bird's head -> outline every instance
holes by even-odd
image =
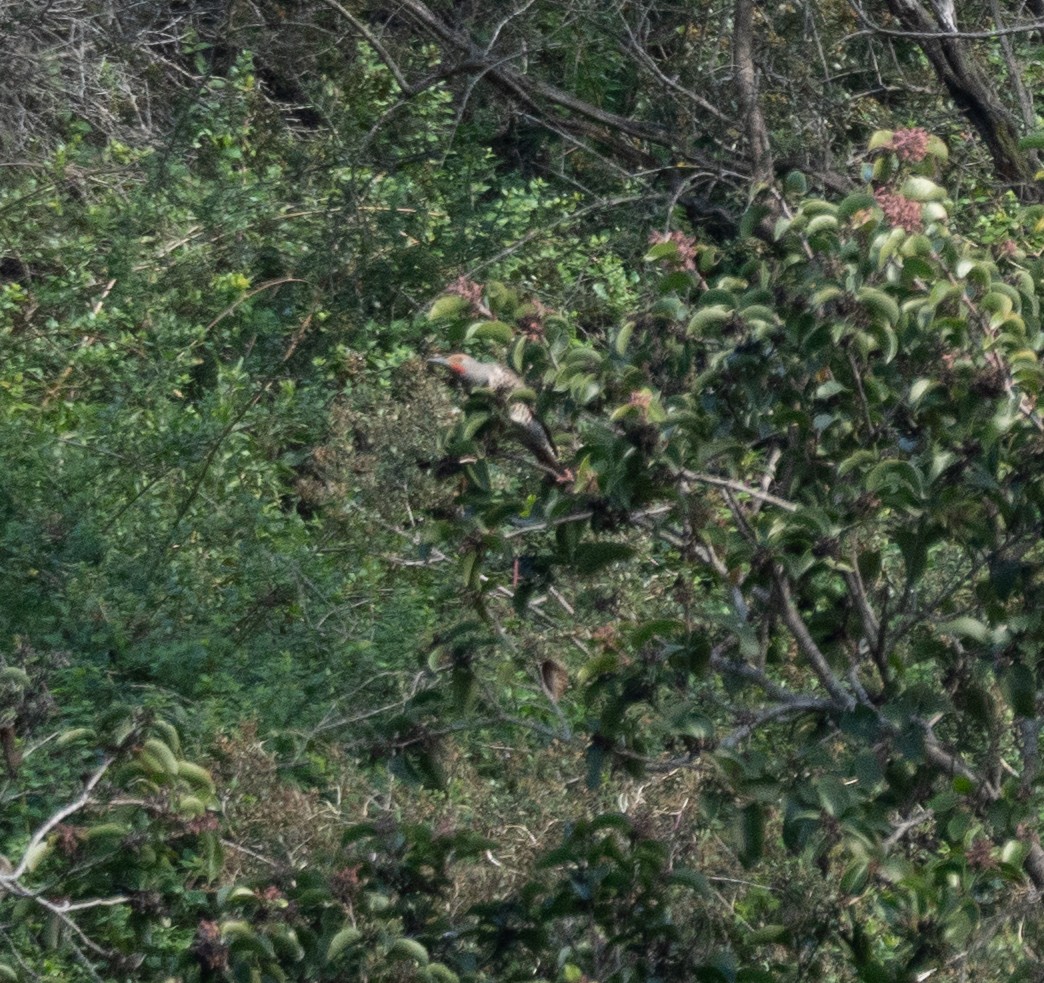
[[[441,365],[447,368],[457,376],[466,377],[473,371],[477,361],[467,354],[457,353],[446,356],[431,357],[427,359],[429,364]]]

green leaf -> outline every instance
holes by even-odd
[[[305,956],[305,951],[301,944],[296,931],[291,927],[282,923],[274,923],[266,928],[266,933],[271,940],[276,953],[281,959],[299,963]]]
[[[638,650],[654,638],[667,639],[674,639],[683,635],[685,631],[685,623],[675,619],[661,618],[663,619],[652,619],[641,623],[630,633],[630,645]]]
[[[908,491],[915,500],[923,497],[923,483],[919,472],[910,462],[896,459],[881,461],[867,476],[865,484],[868,491],[894,494],[903,490]]]
[[[660,298],[652,305],[651,315],[673,321],[681,321],[688,315],[689,306],[673,293]]]
[[[84,842],[92,842],[97,840],[116,839],[121,839],[129,834],[130,829],[125,823],[115,822],[106,822],[93,825],[87,828],[81,835]]]
[[[617,333],[614,342],[614,349],[617,355],[622,357],[626,352],[635,327],[635,322],[629,321],[623,324]]]
[[[212,776],[208,770],[192,762],[184,760],[177,760],[177,775],[184,780],[192,787],[211,795],[215,793],[215,788]]]
[[[634,548],[626,544],[607,541],[594,541],[579,544],[573,553],[572,564],[581,575],[590,575],[614,563],[631,558],[634,554]]]
[[[439,962],[434,962],[425,967],[424,974],[428,980],[436,981],[436,983],[459,983],[459,976],[443,963]]]
[[[1008,839],[1003,845],[1001,849],[1001,862],[1017,868],[1021,867],[1025,859],[1029,852],[1029,845],[1021,840],[1015,839]]]
[[[47,840],[42,840],[26,850],[22,861],[27,872],[33,873],[40,864],[52,851],[52,842]],[[93,828],[98,829],[102,828],[100,825]],[[109,824],[101,824],[104,826]]]
[[[754,235],[755,231],[763,220],[772,213],[768,205],[756,204],[749,208],[743,215],[740,222],[740,236],[746,238]]]
[[[807,193],[808,189],[808,181],[804,174],[799,171],[795,170],[789,172],[784,179],[784,186],[787,192],[797,195],[803,195]]]
[[[860,895],[869,881],[870,873],[870,863],[864,859],[859,859],[850,863],[842,874],[839,885],[841,892],[850,895]]]
[[[843,221],[849,219],[858,212],[871,208],[877,203],[873,195],[866,192],[855,192],[845,197],[838,206],[838,218]]]
[[[253,904],[257,902],[258,897],[255,891],[249,888],[242,886],[236,886],[227,891],[222,900],[222,904],[230,904],[246,902]],[[222,894],[220,890],[218,894],[220,899]]]
[[[991,637],[990,629],[979,620],[970,616],[963,616],[940,624],[936,627],[940,634],[947,634],[969,639],[984,644],[990,641]]]
[[[595,790],[599,788],[606,755],[604,749],[600,743],[591,743],[588,747],[586,753],[586,783],[588,789]]]
[[[29,676],[22,667],[14,666],[8,666],[0,669],[0,686],[11,686],[15,688],[24,688],[31,685],[31,681]]]
[[[883,269],[902,245],[909,234],[903,228],[893,228],[877,236],[874,243],[877,259],[876,265],[879,270]]]
[[[947,196],[946,190],[928,178],[921,176],[910,176],[904,182],[900,189],[900,193],[905,197],[911,200],[921,202],[944,200]]]
[[[899,320],[899,307],[895,300],[883,291],[876,288],[864,286],[859,289],[856,294],[857,301],[861,304],[875,316],[882,319],[892,326]]]
[[[943,161],[948,160],[948,148],[945,142],[940,138],[934,135],[930,135],[927,146],[927,153]]]
[[[835,379],[831,379],[819,386],[815,391],[814,398],[818,400],[827,400],[835,395],[849,391],[847,387]]]
[[[820,802],[825,812],[833,818],[838,819],[848,810],[852,801],[852,796],[848,789],[838,777],[826,774],[816,785],[816,791]]]
[[[871,136],[868,145],[868,150],[873,151],[890,146],[894,136],[894,131],[885,129],[874,132]]]
[[[704,740],[712,740],[715,732],[714,721],[694,704],[685,704],[669,712],[665,720],[665,728],[668,733]]]
[[[1036,705],[1037,687],[1034,673],[1029,667],[1021,663],[1014,663],[1002,673],[1000,681],[1001,688],[1006,700],[1016,714],[1023,717],[1031,718],[1036,716]]]
[[[143,743],[142,752],[148,754],[160,763],[165,773],[170,776],[178,775],[179,771],[179,764],[172,750],[162,741],[157,738],[149,738]]]
[[[728,321],[734,315],[734,310],[721,305],[713,305],[708,307],[701,307],[693,316],[687,325],[687,333],[691,336],[701,336],[709,328],[714,328]]]
[[[1019,139],[1018,146],[1020,150],[1044,150],[1044,130],[1028,134]]]
[[[808,235],[810,236],[827,231],[837,231],[839,224],[837,218],[833,215],[822,214],[814,217],[810,220],[805,230]]]
[[[859,450],[854,453],[840,462],[837,467],[837,473],[841,478],[853,471],[859,470],[868,465],[876,463],[878,459],[876,454],[872,451],[866,450]]]
[[[655,261],[663,259],[677,260],[678,256],[678,244],[673,241],[666,241],[652,246],[646,253],[644,257],[645,261]]]
[[[470,303],[463,297],[453,294],[440,296],[433,304],[428,314],[429,320],[436,320],[446,318],[455,318],[460,317],[470,311]]]
[[[909,393],[908,400],[909,406],[916,407],[928,392],[940,385],[939,381],[928,378],[921,378],[912,383]]]
[[[663,276],[658,283],[658,288],[663,294],[672,293],[688,294],[694,286],[695,282],[691,273],[685,270],[674,270]]]
[[[511,344],[514,338],[514,329],[503,321],[494,320],[492,321],[481,321],[473,323],[468,327],[465,338],[472,339],[491,340],[506,345]]]
[[[713,896],[713,891],[707,877],[701,873],[687,868],[676,867],[666,878],[668,884],[687,887],[702,897],[708,898]]]
[[[789,931],[785,925],[779,924],[770,924],[751,931],[745,935],[744,941],[752,945],[760,945],[778,943],[788,937]]]
[[[739,845],[738,856],[742,864],[746,867],[751,867],[761,859],[764,851],[766,819],[764,806],[756,802],[748,805],[740,810],[738,817],[738,837]]]
[[[82,727],[69,730],[62,733],[55,742],[56,748],[63,748],[71,744],[83,741],[95,741],[97,737],[96,733],[92,728]]]
[[[463,440],[468,441],[474,438],[485,425],[493,418],[493,414],[486,412],[470,412],[466,418],[460,432]]]

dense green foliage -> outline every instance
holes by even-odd
[[[72,1],[0,14],[12,83],[0,106],[9,161],[0,186],[0,980],[724,981],[1037,979],[1044,938],[1039,740],[1042,622],[1044,221],[1036,156],[1044,144],[1030,95],[1041,76],[1037,30],[1004,4],[967,4],[958,38],[940,5],[876,4],[518,5],[293,3],[82,6]],[[425,359],[453,350],[509,365],[521,380],[513,394],[453,388]],[[552,430],[562,467],[531,459],[520,440],[513,402],[525,402]]]

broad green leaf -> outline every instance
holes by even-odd
[[[686,332],[691,336],[700,336],[709,328],[716,327],[726,322],[734,315],[735,311],[721,305],[700,308],[689,321]]]
[[[469,301],[459,295],[449,294],[440,297],[435,301],[429,311],[428,317],[432,320],[447,318],[455,318],[464,316],[471,308]]]
[[[1018,146],[1020,150],[1044,150],[1044,131],[1036,131],[1020,138],[1018,142]]]
[[[922,378],[915,381],[912,385],[909,392],[908,402],[912,407],[916,407],[928,392],[940,385],[939,381],[929,378]]]
[[[713,893],[710,883],[705,875],[697,871],[682,867],[675,867],[667,877],[667,883],[689,888],[704,898],[711,897]]]
[[[652,246],[645,254],[644,259],[647,261],[655,261],[663,259],[677,260],[678,256],[678,244],[673,241],[666,241]]]
[[[873,207],[876,203],[876,199],[870,194],[866,192],[855,192],[845,197],[838,206],[838,219],[847,220],[857,213]]]
[[[62,733],[55,742],[56,748],[63,748],[69,745],[83,741],[89,741],[94,742],[97,738],[97,734],[93,728],[83,727],[68,730]]]
[[[600,743],[593,743],[588,746],[586,753],[586,780],[587,788],[591,790],[599,789],[601,782],[602,771],[605,763],[605,751]]]
[[[614,563],[628,559],[634,555],[634,548],[623,543],[604,541],[590,541],[578,545],[573,553],[572,562],[578,573],[585,576],[590,575]]]
[[[906,179],[900,189],[900,193],[907,198],[918,202],[939,201],[947,197],[946,190],[928,178],[921,176],[911,176]]]
[[[745,942],[752,945],[760,945],[778,943],[789,937],[789,929],[783,924],[770,924],[754,930],[746,934],[744,938]]]
[[[764,807],[759,803],[751,803],[740,810],[737,818],[738,828],[738,856],[742,864],[746,867],[751,867],[761,859],[764,851],[766,817]]]
[[[873,151],[890,146],[894,136],[894,130],[881,129],[876,131],[872,134],[868,143],[868,150]]]
[[[404,938],[399,938],[388,950],[389,957],[394,959],[411,960],[423,966],[428,964],[430,957],[426,948],[414,939]]]
[[[210,795],[214,795],[215,789],[213,778],[208,770],[195,763],[183,759],[177,761],[176,766],[178,777],[184,779],[189,785]]]
[[[1037,686],[1034,673],[1029,667],[1021,663],[1014,663],[1003,671],[1000,680],[1001,688],[1006,700],[1014,712],[1020,716],[1030,718],[1036,716],[1036,708]]]
[[[927,153],[943,161],[947,160],[949,155],[946,143],[940,138],[934,135],[929,135],[927,149]]]
[[[833,215],[824,214],[813,217],[809,222],[805,231],[809,236],[828,231],[836,231],[839,224],[837,218]]]
[[[863,286],[856,293],[857,301],[870,311],[877,317],[884,319],[889,324],[895,324],[899,317],[899,306],[893,298],[879,289]]]
[[[622,357],[626,352],[635,327],[635,322],[629,321],[623,324],[617,333],[614,342],[614,348],[617,354]]]
[[[459,983],[459,976],[443,963],[439,962],[431,962],[424,969],[425,978],[439,983]]]
[[[969,616],[964,616],[938,624],[937,629],[940,634],[947,634],[969,639],[984,644],[989,642],[991,638],[991,633],[989,628],[976,618]]]
[[[467,329],[466,338],[471,339],[492,340],[505,345],[510,344],[514,338],[514,328],[502,321],[495,320],[491,321],[480,321],[472,323]]]

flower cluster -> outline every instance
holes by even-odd
[[[922,229],[922,208],[920,203],[883,188],[875,190],[874,196],[878,205],[883,211],[886,219],[891,225],[902,228],[908,232],[916,232]]]
[[[482,309],[483,286],[464,276],[460,276],[446,288],[446,293],[459,296],[466,300],[474,310],[478,311]]]
[[[650,245],[658,245],[669,242],[675,244],[677,249],[677,258],[674,262],[677,267],[687,271],[696,272],[696,266],[697,244],[694,238],[678,231],[668,233],[652,232],[649,238]]]
[[[517,323],[529,341],[538,342],[544,335],[544,320],[552,311],[538,300],[534,300],[523,308],[517,319]]]
[[[896,152],[900,159],[911,162],[921,162],[926,156],[928,151],[929,135],[927,131],[921,128],[895,130],[888,147]]]
[[[641,418],[648,419],[648,411],[652,401],[652,393],[648,390],[639,390],[631,393],[628,400],[628,405],[637,408],[640,412]]]

